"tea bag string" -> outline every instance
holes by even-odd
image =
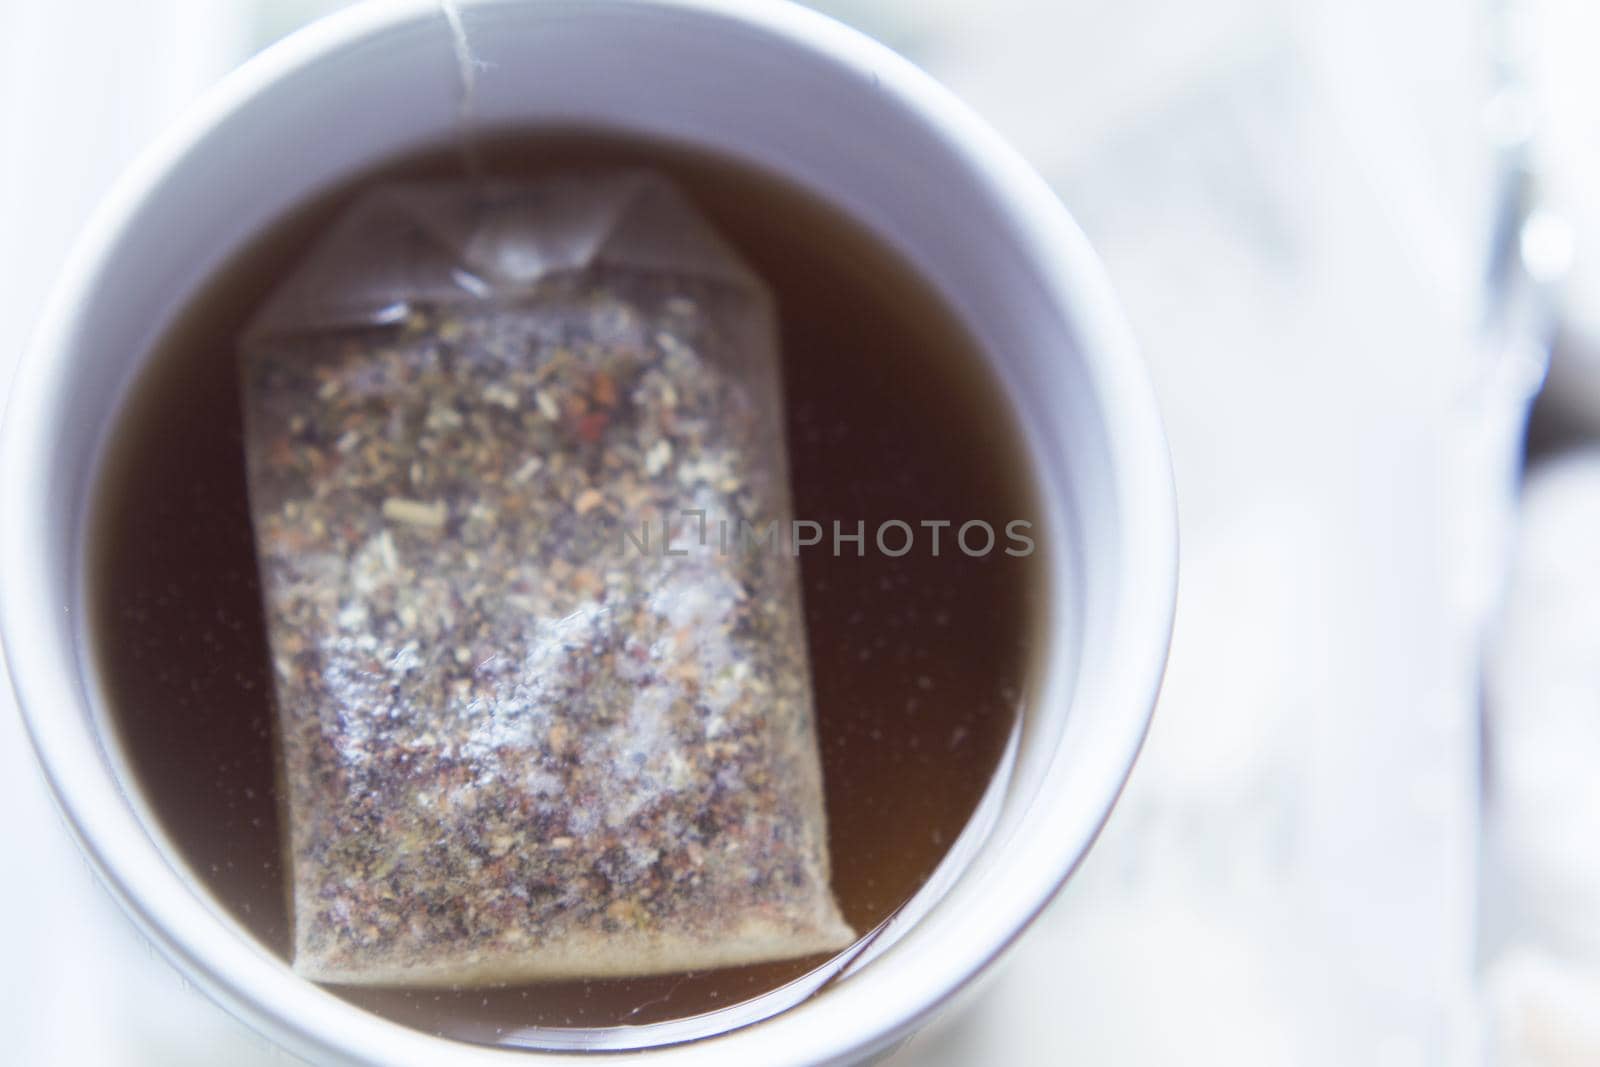
[[[482,181],[486,175],[475,129],[478,73],[488,67],[487,62],[475,56],[467,36],[459,0],[439,0],[440,10],[448,26],[459,78],[457,112],[459,150],[466,174],[473,181]]]

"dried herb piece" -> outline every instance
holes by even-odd
[[[262,312],[243,343],[249,483],[279,712],[296,970],[318,981],[383,984],[473,984],[550,977],[637,975],[761,961],[838,949],[854,938],[831,897],[822,789],[795,559],[771,545],[729,550],[697,528],[700,513],[757,531],[790,518],[771,297],[668,183],[648,174],[610,172],[507,185],[434,183],[381,186],[363,197]]]

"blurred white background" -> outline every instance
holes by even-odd
[[[1169,678],[1147,749],[1102,841],[1058,901],[993,973],[891,1061],[900,1064],[1412,1064],[1600,1062],[1600,986],[1562,930],[1526,917],[1576,906],[1596,932],[1600,878],[1575,880],[1564,904],[1478,873],[1569,799],[1516,792],[1489,850],[1480,849],[1480,648],[1505,561],[1521,398],[1538,371],[1536,346],[1485,325],[1494,309],[1484,283],[1500,198],[1504,138],[1525,133],[1526,99],[1496,92],[1496,62],[1519,49],[1568,49],[1531,93],[1579,105],[1584,55],[1558,27],[1583,15],[1582,1],[1533,3],[1514,27],[1481,0],[830,0],[816,5],[886,41],[932,71],[1016,143],[1053,183],[1103,255],[1148,357],[1173,443],[1184,545],[1179,614]],[[120,167],[200,90],[253,52],[335,4],[300,0],[0,0],[0,385],[75,232]],[[53,813],[15,716],[0,707],[0,846],[14,873],[0,883],[0,1058],[21,1064],[246,1065],[287,1060],[202,1000],[144,947],[92,879]],[[1600,838],[1597,816],[1518,852],[1532,877]],[[1585,735],[1596,708],[1523,761],[1542,780],[1545,751]],[[1520,708],[1515,667],[1530,661],[1512,647],[1502,703]],[[1596,645],[1579,641],[1566,660],[1593,679]],[[1563,115],[1577,145],[1600,110]],[[1542,600],[1523,611],[1537,632]],[[1501,911],[1486,921],[1479,895]]]

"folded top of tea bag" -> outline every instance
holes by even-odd
[[[475,181],[466,197],[458,180],[391,182],[370,190],[348,209],[292,276],[274,294],[246,328],[245,340],[302,330],[398,322],[414,304],[446,304],[513,297],[554,274],[605,268],[670,271],[673,275],[740,284],[765,299],[765,287],[671,181],[646,170],[607,170],[555,175],[533,182]]]

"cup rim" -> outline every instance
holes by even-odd
[[[1038,820],[1054,829],[1024,873],[994,888],[994,905],[961,926],[952,955],[960,964],[936,975],[878,964],[851,978],[862,996],[815,998],[750,1027],[685,1045],[640,1050],[661,1062],[746,1063],[759,1040],[765,1063],[837,1062],[881,1050],[906,1034],[1013,941],[1084,858],[1121,792],[1146,734],[1165,661],[1175,603],[1177,554],[1175,494],[1155,398],[1132,338],[1094,253],[1048,185],[987,125],[931,77],[883,45],[818,13],[787,2],[754,8],[737,0],[584,0],[584,7],[668,9],[759,26],[894,94],[913,120],[941,133],[952,156],[983,181],[984,193],[1012,219],[1047,288],[1071,321],[1103,421],[1115,502],[1126,539],[1110,571],[1117,612],[1107,624],[1101,663],[1084,664],[1073,702],[1092,696],[1097,715],[1113,719],[1100,748],[1097,781],[1080,782],[1072,797],[1039,797]],[[518,1059],[579,1064],[583,1056],[475,1046],[433,1037],[367,1013],[288,973],[276,957],[240,938],[203,909],[128,808],[89,728],[79,653],[29,623],[64,608],[41,568],[53,535],[42,515],[51,496],[51,422],[73,390],[74,319],[145,202],[190,151],[243,104],[297,71],[374,35],[442,15],[438,0],[367,0],[302,29],[259,54],[214,86],[119,179],[78,238],[16,368],[0,436],[0,541],[0,640],[23,721],[58,808],[98,875],[143,933],[229,1013],[305,1056],[354,1063],[427,1063],[449,1054],[452,1063],[503,1065]],[[508,0],[469,0],[464,6],[495,7]]]

